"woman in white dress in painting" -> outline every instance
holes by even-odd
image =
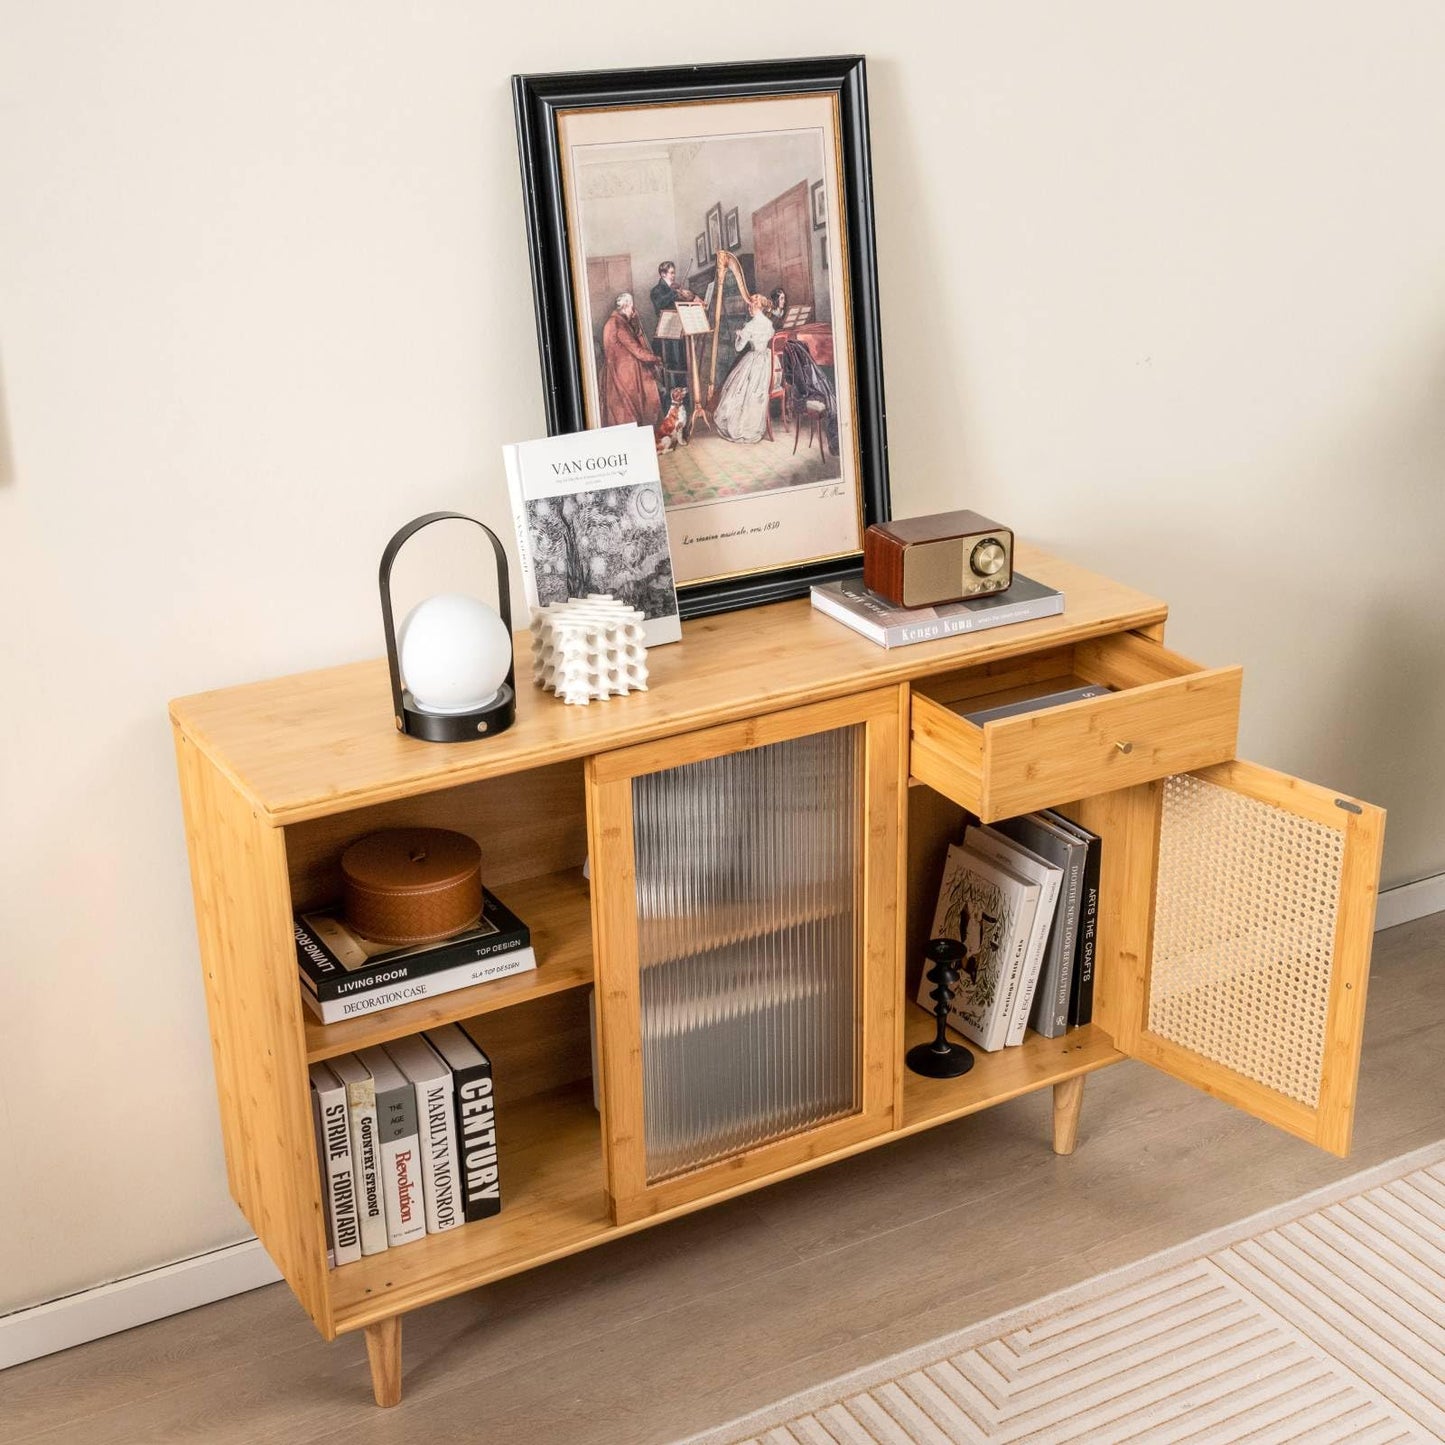
[[[768,299],[755,293],[749,299],[750,319],[735,336],[735,345],[741,355],[725,379],[714,411],[713,420],[718,434],[729,441],[753,444],[761,440],[766,430],[773,364],[771,345],[775,331],[768,314]]]

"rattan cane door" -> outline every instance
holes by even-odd
[[[1152,828],[1153,906],[1137,952],[1148,966],[1119,970],[1112,1026],[1118,1048],[1341,1157],[1349,1153],[1385,814],[1376,807],[1249,763],[1236,761],[1152,784],[1144,814]]]
[[[902,781],[900,692],[891,688],[603,755],[589,765],[589,791],[599,1051],[609,1191],[618,1222],[641,1218],[852,1144],[894,1126],[897,1052],[899,844]]]

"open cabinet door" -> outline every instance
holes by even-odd
[[[1135,790],[1132,836],[1126,845],[1141,884],[1145,857],[1153,860],[1153,909],[1132,953],[1134,967],[1122,969],[1110,1010],[1117,1048],[1336,1155],[1347,1155],[1351,1139],[1384,823],[1384,810],[1253,764],[1232,761]],[[1155,828],[1152,850],[1141,829]]]

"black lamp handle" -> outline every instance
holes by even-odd
[[[509,572],[504,548],[495,533],[479,520],[460,513],[443,511],[423,515],[411,521],[395,533],[383,552],[379,569],[379,585],[395,717],[400,721],[403,716],[403,690],[395,632],[391,591],[391,573],[395,559],[404,544],[420,530],[438,521],[459,520],[479,526],[491,542],[497,567],[498,612],[508,634],[510,663],[506,679],[507,686],[514,689],[515,651],[509,647],[512,631]]]

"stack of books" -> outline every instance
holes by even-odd
[[[304,913],[295,918],[295,941],[303,1002],[324,1024],[392,1007],[537,968],[528,927],[487,890],[480,920],[475,925],[434,944],[400,947],[376,944],[349,929],[339,907]]]
[[[954,1030],[987,1052],[1022,1043],[1028,1028],[1049,1039],[1092,1020],[1094,956],[1097,930],[1101,842],[1098,836],[1050,810],[1003,821],[993,826],[969,825],[962,843],[949,847],[932,933],[962,941],[966,951],[949,1021]],[[917,1002],[932,1014],[931,988],[924,975]]]
[[[492,1066],[487,1056],[459,1025],[448,1026],[310,1066],[312,1101],[327,1231],[328,1263],[332,1268],[499,1213],[501,1206]]]
[[[920,608],[899,608],[866,588],[860,572],[833,582],[811,586],[811,606],[887,649],[1063,614],[1064,594],[1016,572],[1008,590],[968,600]]]

